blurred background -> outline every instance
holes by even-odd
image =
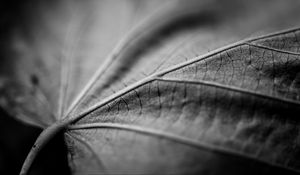
[[[35,140],[41,131],[41,129],[26,125],[14,119],[10,116],[0,107],[0,175],[11,175],[18,174],[25,159]],[[36,161],[32,168],[31,174],[70,174],[67,162],[67,153],[61,133],[60,135],[53,140],[42,152]],[[11,28],[18,24],[22,23],[22,10],[24,5],[29,5],[36,2],[36,0],[27,1],[29,0],[20,1],[16,0],[0,0],[0,44],[2,48],[6,47],[5,39],[11,31]]]
[[[10,116],[4,111],[0,107],[0,175],[10,175],[19,174],[22,165],[35,140],[41,131],[41,129],[29,126],[17,121]],[[67,151],[65,147],[62,135],[60,134],[45,147],[40,154],[33,165],[31,172],[34,175],[34,174],[38,175],[43,174],[49,175],[56,174],[70,174],[67,162]]]

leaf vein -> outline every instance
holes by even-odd
[[[160,137],[166,139],[167,139],[186,145],[192,146],[196,148],[204,149],[223,154],[226,154],[232,156],[236,156],[245,158],[249,159],[269,165],[275,167],[277,167],[289,170],[293,172],[298,172],[299,174],[299,171],[276,163],[274,162],[269,162],[261,159],[257,159],[257,157],[250,155],[245,154],[241,152],[236,151],[226,148],[209,144],[203,142],[197,141],[193,139],[181,136],[166,132],[155,129],[144,127],[131,125],[127,124],[109,123],[94,123],[90,124],[84,124],[67,126],[69,130],[73,130],[94,129],[111,129],[124,130],[152,136]]]

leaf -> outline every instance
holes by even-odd
[[[299,49],[299,29],[295,28],[271,34],[268,33],[299,25],[299,2],[285,3],[281,1],[232,1],[167,1],[163,3],[159,1],[95,1],[81,2],[73,1],[51,2],[41,2],[26,10],[35,12],[23,17],[26,23],[16,26],[7,38],[8,46],[3,51],[3,61],[1,75],[1,105],[20,120],[46,129],[40,135],[24,163],[21,174],[26,173],[38,152],[54,135],[63,130],[69,150],[69,164],[74,174],[91,174],[95,173],[116,174],[174,174],[192,174],[248,173],[267,172],[274,168],[274,172],[293,173],[299,172],[299,131],[298,127],[300,70]]]

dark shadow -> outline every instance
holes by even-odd
[[[288,62],[288,64],[284,63],[276,63],[273,65],[264,66],[263,72],[263,76],[265,76],[272,79],[275,78],[280,80],[280,84],[285,86],[286,87],[290,87],[292,84],[293,88],[300,89],[300,61],[295,61],[293,62]]]
[[[41,129],[23,124],[20,122],[15,120],[1,109],[0,110],[0,174],[7,175],[11,175],[18,174],[25,159],[36,139],[41,131]],[[67,155],[67,149],[64,142],[62,134],[61,134],[56,137],[45,147],[37,158],[33,165],[31,169],[30,175],[43,175],[64,174],[66,175],[71,174],[68,166]]]

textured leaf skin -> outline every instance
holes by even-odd
[[[65,140],[69,150],[69,164],[74,174],[102,173],[107,174],[200,174],[247,174],[276,172],[295,174],[300,171],[299,103],[300,97],[300,54],[299,50],[300,32],[297,28],[269,35],[268,33],[299,25],[299,2],[284,3],[279,1],[232,1],[225,2],[220,1],[173,1],[169,2],[109,1],[90,1],[86,3],[74,1],[42,2],[35,6],[33,15],[39,17],[34,20],[31,14],[24,17],[29,24],[17,26],[8,38],[8,46],[4,52],[4,60],[2,66],[6,70],[1,72],[0,87],[1,93],[0,104],[12,114],[22,121],[45,128],[61,121],[70,121],[65,127]]]

